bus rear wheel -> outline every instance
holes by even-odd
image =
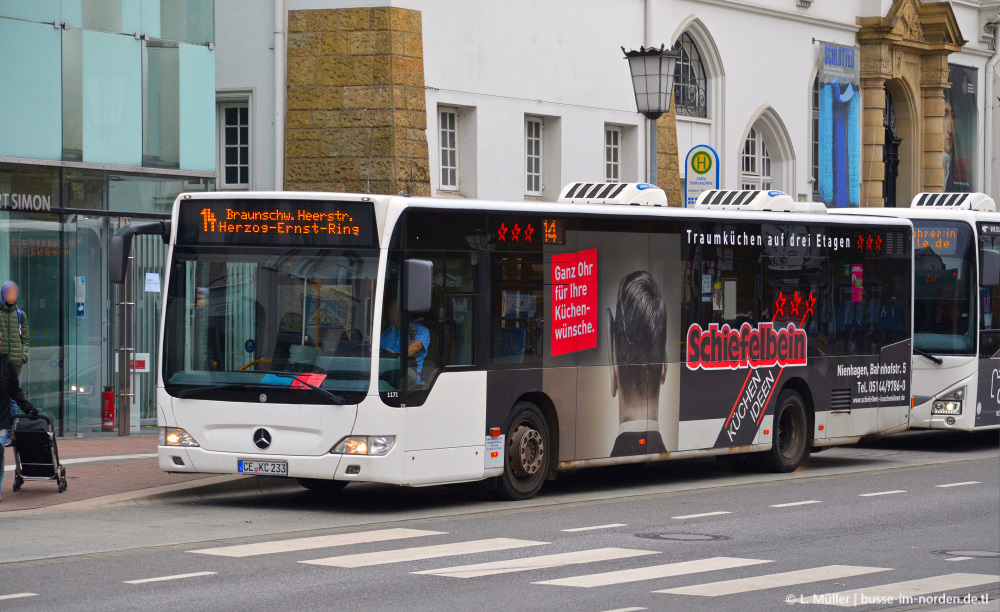
[[[779,397],[773,420],[773,438],[772,449],[761,456],[763,467],[769,471],[783,473],[791,472],[799,468],[808,456],[810,443],[805,403],[796,391],[789,389],[782,392]]]
[[[530,402],[521,402],[515,406],[506,431],[504,471],[498,480],[493,496],[505,500],[523,500],[531,498],[538,493],[547,477],[549,466],[549,431],[547,423],[540,409]]]
[[[321,494],[333,494],[338,492],[348,485],[348,481],[329,480],[323,479],[301,478],[297,478],[298,483],[305,488],[314,493]]]

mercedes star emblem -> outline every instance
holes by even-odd
[[[256,447],[261,450],[267,449],[271,444],[272,438],[270,432],[263,428],[258,428],[253,435],[253,442]]]
[[[262,403],[266,403],[267,399],[267,395],[262,393],[259,397],[259,401]]]

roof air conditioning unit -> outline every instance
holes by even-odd
[[[821,203],[811,202],[797,202],[784,192],[773,190],[766,191],[760,190],[712,190],[701,193],[696,202],[694,208],[713,210],[785,212],[802,212],[823,213],[827,212],[826,206]]]
[[[630,205],[667,206],[667,198],[665,192],[654,185],[645,183],[573,183],[564,187],[557,201],[561,203],[584,204],[607,204]]]
[[[983,193],[925,193],[916,194],[911,204],[912,207],[943,208],[962,210],[970,210],[982,212],[997,212],[995,200]]]

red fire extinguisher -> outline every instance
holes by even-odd
[[[102,424],[102,431],[107,432],[115,431],[116,427],[115,422],[115,411],[113,387],[109,385],[104,387],[101,396],[102,416],[101,420]]]

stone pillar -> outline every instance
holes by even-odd
[[[684,203],[680,176],[680,164],[679,160],[675,104],[672,103],[669,112],[661,116],[657,121],[657,176],[659,185],[666,193],[669,206],[682,207]]]
[[[862,113],[862,166],[861,207],[882,207],[884,203],[883,196],[883,182],[885,174],[885,166],[883,158],[883,146],[885,142],[884,115],[886,103],[885,88],[885,79],[879,77],[861,78],[863,108]]]
[[[364,193],[430,195],[423,61],[421,13],[393,7],[289,11],[288,20],[285,189]]]
[[[922,56],[921,90],[923,117],[923,149],[922,153],[923,191],[932,192],[942,192],[944,187],[944,172],[942,156],[944,149],[944,109],[945,105],[944,90],[950,88],[949,77],[948,56],[943,54],[935,54]]]

